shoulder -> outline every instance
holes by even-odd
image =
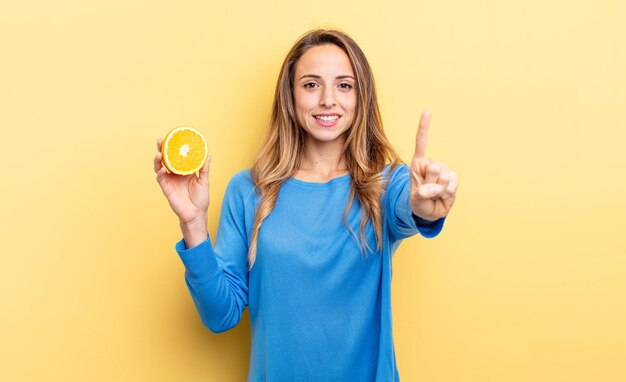
[[[231,184],[234,184],[238,186],[245,187],[253,187],[254,183],[252,179],[250,168],[248,168],[238,172],[233,175],[230,181]]]
[[[236,173],[232,176],[227,186],[226,190],[226,194],[232,196],[236,196],[242,200],[247,200],[254,192],[254,183],[250,172],[250,168],[247,168]]]
[[[386,164],[383,171],[383,178],[387,185],[407,181],[409,178],[409,167],[404,163],[398,163],[392,170],[390,164]]]

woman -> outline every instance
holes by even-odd
[[[399,379],[392,336],[391,303],[391,259],[401,240],[419,232],[426,237],[434,237],[439,233],[454,201],[458,182],[456,174],[444,165],[425,158],[429,114],[423,114],[417,134],[415,154],[410,168],[402,163],[388,142],[383,131],[372,72],[362,51],[349,36],[337,30],[314,30],[301,37],[287,55],[280,72],[267,137],[252,167],[236,174],[228,184],[223,201],[217,235],[213,246],[206,230],[209,199],[208,186],[209,158],[198,177],[169,174],[162,165],[160,153],[154,159],[157,180],[180,222],[183,238],[175,246],[186,268],[185,280],[204,325],[217,334],[238,325],[245,306],[249,307],[251,326],[251,348],[248,381],[390,381]]]

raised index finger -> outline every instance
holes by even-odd
[[[416,143],[414,156],[416,157],[425,158],[428,138],[428,131],[430,123],[430,119],[431,115],[429,111],[424,111],[421,116],[417,133],[416,138]]]

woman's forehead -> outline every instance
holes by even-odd
[[[326,45],[316,46],[309,49],[303,54],[296,64],[296,69],[295,74],[298,81],[301,77],[309,74],[332,78],[339,76],[347,75],[354,76],[351,63],[346,53],[340,48],[333,44],[324,44]]]

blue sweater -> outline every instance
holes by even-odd
[[[274,210],[261,225],[255,263],[251,271],[247,272],[247,253],[250,242],[255,210],[259,202],[248,169],[237,173],[228,184],[223,201],[215,245],[209,239],[187,250],[183,238],[174,246],[186,268],[185,280],[203,324],[217,334],[238,325],[244,309],[248,306],[251,326],[251,344],[248,382],[265,381],[277,382],[288,381],[399,381],[392,334],[391,298],[392,256],[402,240],[417,233],[428,238],[436,236],[442,229],[445,217],[430,223],[412,214],[409,202],[410,184],[408,166],[403,164],[395,168],[383,197],[384,240],[382,251],[376,251],[376,242],[373,226],[368,222],[365,233],[369,246],[375,251],[362,255],[354,237],[344,225],[343,216],[350,189],[350,174],[322,183],[305,182],[291,177],[282,184]],[[348,223],[360,238],[361,206],[356,197],[348,216]]]

